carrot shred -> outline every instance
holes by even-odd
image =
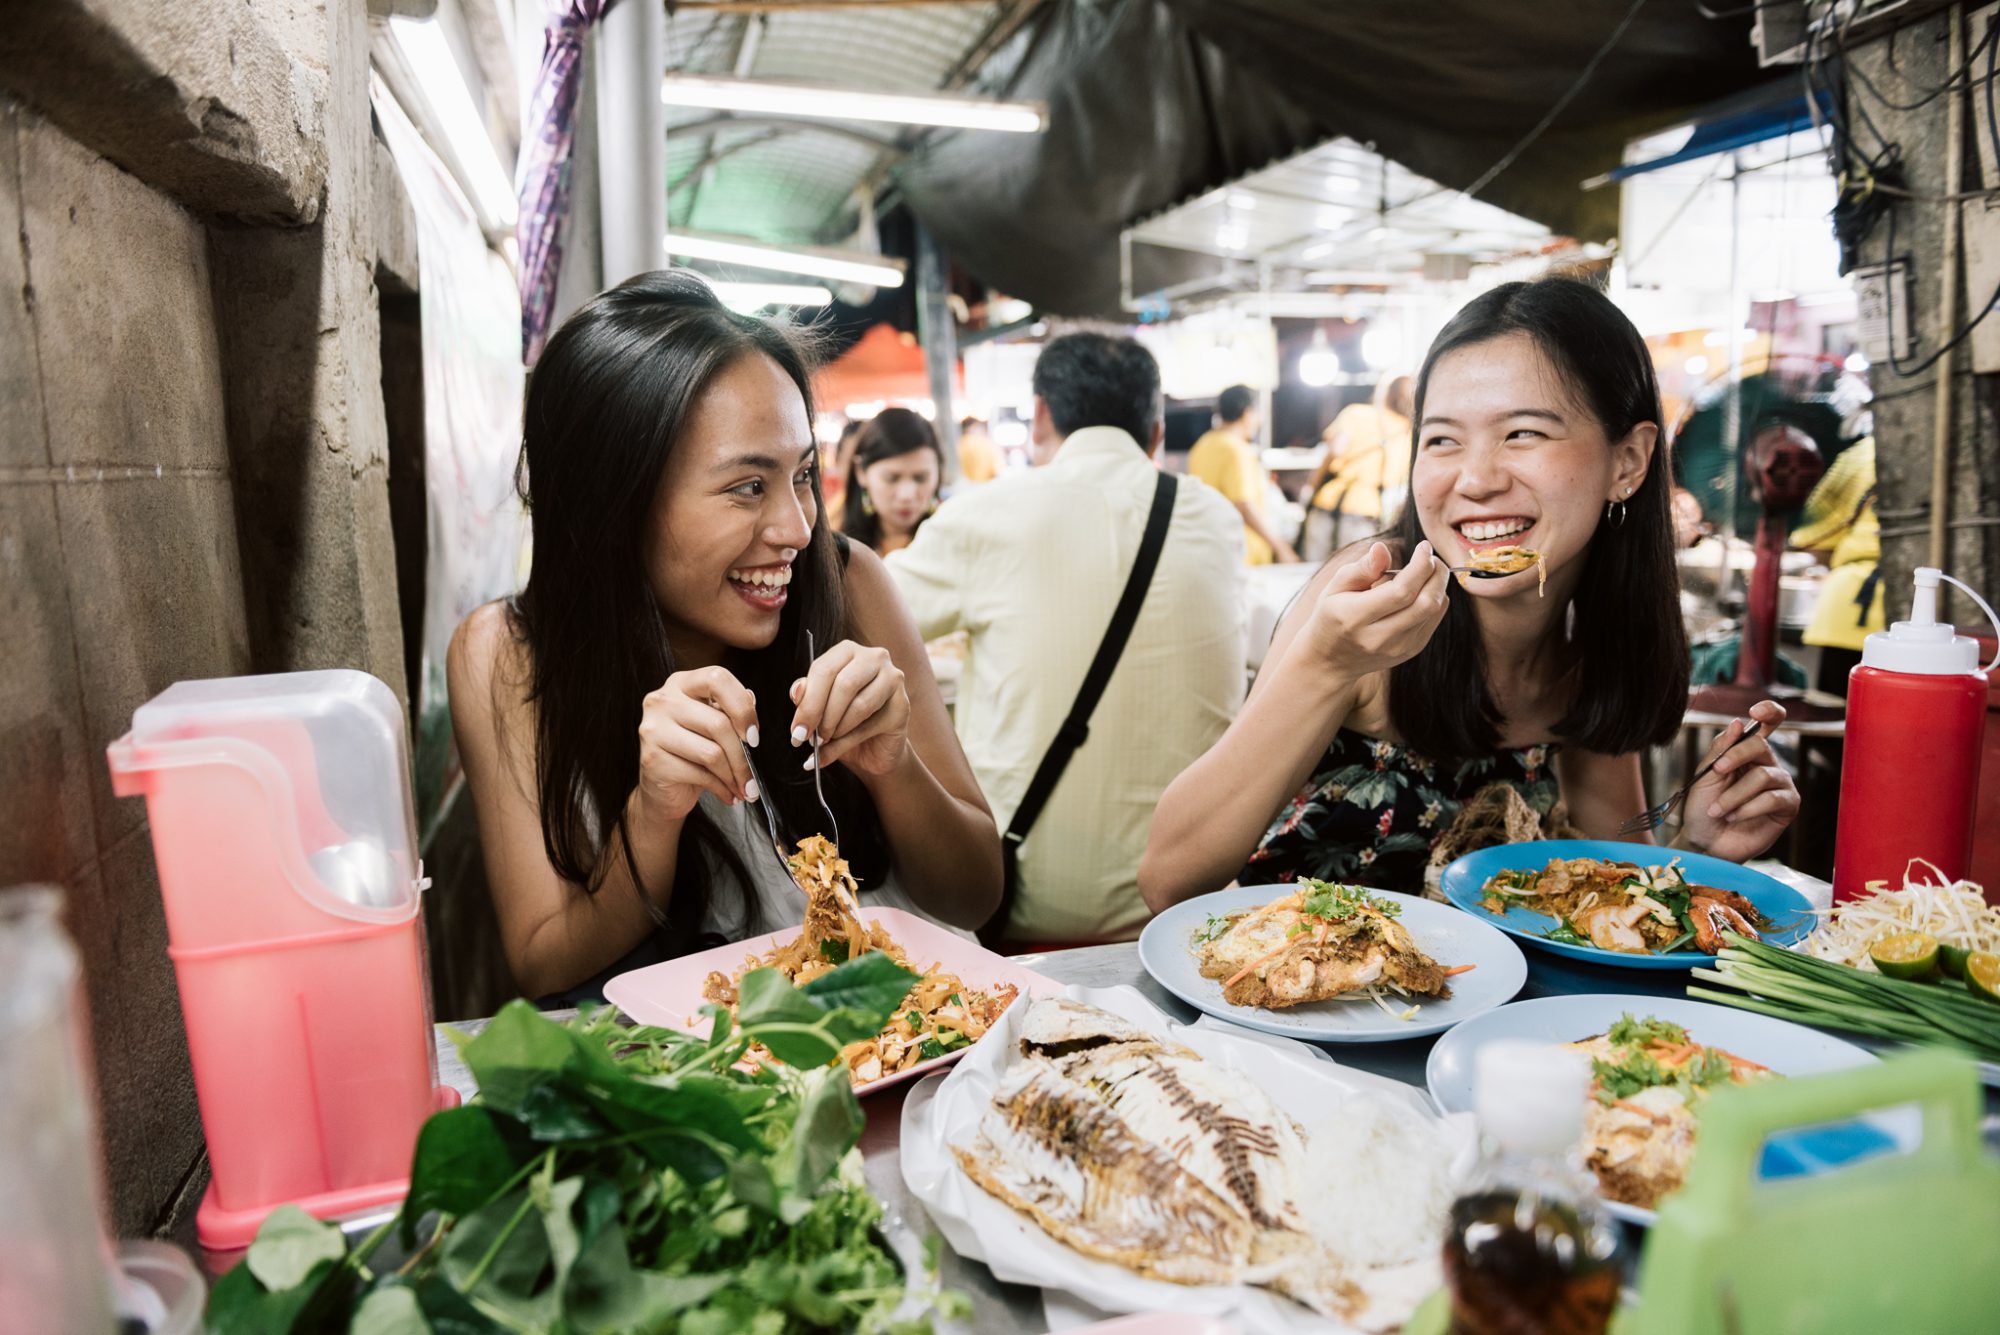
[[[1455,976],[1476,969],[1477,965],[1472,963],[1468,963],[1442,969],[1443,975],[1447,977]]]
[[[1247,964],[1243,968],[1223,982],[1222,986],[1225,990],[1248,975],[1262,964],[1292,949],[1294,942],[1288,939],[1281,945]]]

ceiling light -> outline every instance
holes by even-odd
[[[665,104],[786,117],[882,122],[1025,133],[1045,130],[1048,118],[1044,104],[1001,102],[942,95],[891,94],[805,84],[791,84],[709,76],[669,74],[663,79],[661,96]]]
[[[824,286],[800,284],[712,281],[711,285],[723,303],[733,309],[747,313],[753,313],[768,306],[824,306],[832,303],[832,293]]]
[[[1317,260],[1333,253],[1335,246],[1331,241],[1314,243],[1300,252],[1300,258],[1308,262]]]
[[[510,232],[516,224],[518,208],[511,177],[483,123],[472,94],[436,20],[416,20],[392,16],[390,23],[391,35],[416,78],[452,156],[468,179],[463,181],[485,225]]]
[[[1329,346],[1323,330],[1316,331],[1310,348],[1298,358],[1297,370],[1300,381],[1310,388],[1321,388],[1334,384],[1341,372],[1340,358]]]
[[[865,254],[806,248],[775,247],[745,239],[698,232],[672,232],[664,238],[663,247],[669,255],[823,278],[835,281],[891,288],[901,287],[905,278],[900,262]]]

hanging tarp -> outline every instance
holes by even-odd
[[[1580,184],[1619,165],[1627,141],[1763,79],[1747,39],[1748,17],[1709,21],[1691,4],[1597,0],[1066,0],[1043,7],[1029,52],[1000,94],[1049,102],[1051,126],[1043,136],[953,135],[911,156],[896,173],[904,198],[956,258],[988,283],[1056,313],[1118,315],[1118,236],[1124,225],[1323,139],[1344,134],[1453,189],[1473,185],[1551,110],[1621,23],[1625,28],[1589,80],[1535,142],[1478,194],[1480,198],[1584,240],[1616,233],[1617,191],[1582,192]]]

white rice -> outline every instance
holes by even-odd
[[[1460,1140],[1443,1123],[1382,1099],[1357,1094],[1346,1097],[1308,1126],[1307,1156],[1301,1179],[1301,1205],[1309,1230],[1335,1254],[1355,1266],[1389,1266],[1436,1259],[1455,1192],[1453,1164]]]

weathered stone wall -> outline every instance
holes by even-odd
[[[141,703],[178,679],[334,665],[364,668],[406,691],[389,508],[374,240],[377,180],[367,102],[367,16],[361,4],[305,0],[48,0],[13,13],[0,33],[0,616],[0,886],[45,879],[68,888],[69,922],[85,960],[114,1226],[125,1236],[171,1229],[192,1207],[203,1178],[200,1135],[143,803],[112,796],[104,751]]]

